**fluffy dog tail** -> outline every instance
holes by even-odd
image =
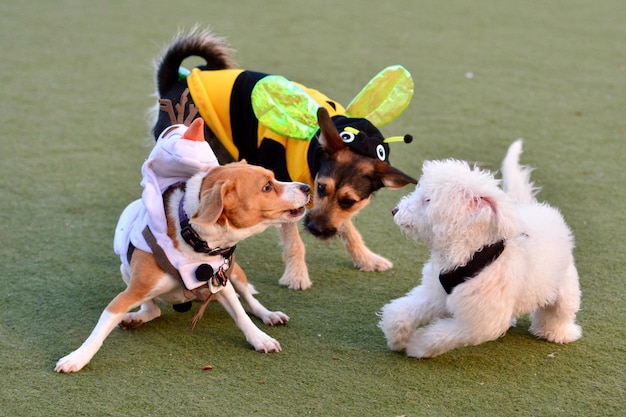
[[[236,68],[237,64],[232,57],[235,51],[229,47],[225,39],[211,32],[210,30],[195,27],[187,32],[179,32],[166,48],[156,63],[157,70],[156,81],[159,95],[163,96],[164,92],[168,91],[179,79],[179,68],[185,59],[192,56],[197,56],[205,60],[207,64],[202,68],[212,70],[216,70],[232,68]]]
[[[522,153],[522,140],[520,139],[511,144],[503,161],[501,169],[502,173],[503,187],[504,191],[512,197],[516,202],[529,204],[536,201],[535,196],[539,191],[530,180],[532,169],[528,167],[519,165],[520,157]]]

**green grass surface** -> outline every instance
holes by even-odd
[[[626,177],[623,166],[626,155],[626,4],[623,0],[548,2],[398,0],[393,2],[278,1],[250,2],[181,0],[174,2],[98,2],[64,1],[3,2],[0,6],[0,33],[2,40],[0,136],[1,295],[0,324],[0,416],[200,416],[483,416],[597,416],[622,415],[626,409],[625,366]],[[123,287],[112,245],[114,225],[124,205],[140,196],[140,165],[148,153],[145,110],[153,104],[153,59],[178,28],[208,24],[231,41],[243,67],[285,75],[347,104],[370,77],[387,65],[402,64],[412,72],[417,90],[412,105],[398,120],[382,129],[387,135],[413,133],[414,144],[393,146],[391,157],[394,164],[417,177],[423,160],[453,157],[479,162],[496,170],[510,142],[520,137],[525,139],[523,162],[537,167],[532,177],[543,188],[540,197],[561,208],[577,239],[576,256],[583,296],[579,320],[584,332],[583,339],[566,347],[538,340],[528,334],[528,318],[496,342],[460,349],[431,360],[414,360],[388,351],[375,314],[383,305],[418,284],[420,269],[428,254],[425,248],[405,238],[393,224],[389,211],[411,188],[381,191],[355,222],[371,248],[394,261],[395,269],[384,273],[361,273],[353,268],[339,241],[323,244],[305,235],[308,262],[314,286],[307,292],[293,292],[276,284],[283,269],[277,232],[270,231],[242,243],[237,255],[268,308],[281,309],[291,316],[290,325],[266,330],[282,343],[283,352],[266,356],[253,351],[220,305],[211,305],[195,330],[190,332],[191,314],[179,314],[165,306],[163,317],[135,331],[114,330],[92,362],[79,374],[59,375],[52,370],[57,359],[79,346],[90,332],[103,308]]]

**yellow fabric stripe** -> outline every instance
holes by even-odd
[[[233,143],[230,115],[230,103],[232,90],[236,79],[244,70],[240,69],[233,69],[210,71],[204,71],[194,68],[186,80],[194,101],[205,122],[235,160],[239,160],[239,152]],[[312,185],[314,180],[311,175],[307,158],[310,141],[291,139],[279,135],[259,123],[257,135],[258,139],[257,147],[260,147],[262,140],[272,140],[281,144],[285,149],[287,169],[292,180]],[[317,90],[308,88],[303,85],[295,83],[305,90],[320,105],[327,109],[331,117],[337,115],[345,115],[345,108]],[[331,101],[335,107],[330,106]]]
[[[215,71],[202,71],[195,67],[191,72],[187,79],[189,89],[195,103],[206,124],[217,137],[234,159],[238,160],[239,152],[233,143],[230,119],[230,101],[232,89],[236,79],[243,70],[241,69],[231,69]],[[210,86],[209,92],[204,86]]]

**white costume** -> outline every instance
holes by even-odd
[[[175,248],[174,243],[167,233],[167,222],[162,195],[173,184],[186,181],[194,175],[201,172],[207,173],[211,168],[219,165],[216,156],[204,138],[204,124],[201,119],[196,119],[189,128],[184,125],[174,125],[164,131],[159,137],[152,151],[142,167],[143,178],[141,184],[143,188],[142,198],[133,202],[126,207],[121,216],[116,227],[114,239],[114,250],[120,257],[123,266],[129,275],[130,269],[128,255],[129,245],[150,253],[153,252],[142,234],[146,226],[149,227],[158,244],[162,248],[171,264],[178,270],[187,289],[192,290],[208,283],[195,278],[195,272],[199,265],[209,263],[215,272],[221,267],[227,268],[221,256],[214,256],[205,260],[191,259]],[[212,293],[222,288],[210,288]],[[213,280],[209,280],[210,287]]]

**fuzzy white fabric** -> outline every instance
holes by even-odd
[[[559,210],[535,199],[536,190],[530,180],[530,168],[519,166],[522,144],[519,140],[511,145],[502,164],[503,189],[491,173],[458,160],[426,161],[423,167],[423,174],[414,192],[403,198],[394,211],[394,222],[410,237],[423,241],[431,251],[430,259],[423,267],[421,285],[383,307],[379,327],[383,330],[390,350],[401,351],[412,357],[433,357],[460,346],[475,345],[498,338],[504,334],[517,317],[530,313],[532,321],[530,332],[539,337],[558,343],[568,343],[581,338],[582,330],[574,321],[580,305],[579,280],[573,257],[574,239]],[[506,245],[502,254],[476,276],[455,287],[450,295],[446,294],[439,280],[439,275],[466,264],[480,248],[503,239]]]
[[[148,158],[142,166],[142,198],[133,202],[125,208],[116,227],[114,241],[114,250],[120,257],[124,269],[130,274],[130,267],[127,257],[129,243],[144,251],[152,253],[142,234],[145,226],[149,226],[159,246],[163,249],[169,260],[179,271],[187,288],[193,289],[207,283],[195,279],[195,272],[200,263],[210,263],[216,271],[223,263],[222,257],[215,257],[214,263],[203,260],[191,259],[175,248],[174,243],[167,233],[167,223],[162,195],[167,188],[179,182],[188,182],[188,191],[185,196],[186,200],[191,200],[187,206],[197,207],[199,199],[199,187],[203,177],[211,168],[219,165],[217,158],[206,141],[188,140],[183,136],[188,129],[186,125],[174,125],[164,131],[158,139]],[[197,192],[193,193],[193,188],[197,188]],[[190,218],[192,213],[186,213]]]

